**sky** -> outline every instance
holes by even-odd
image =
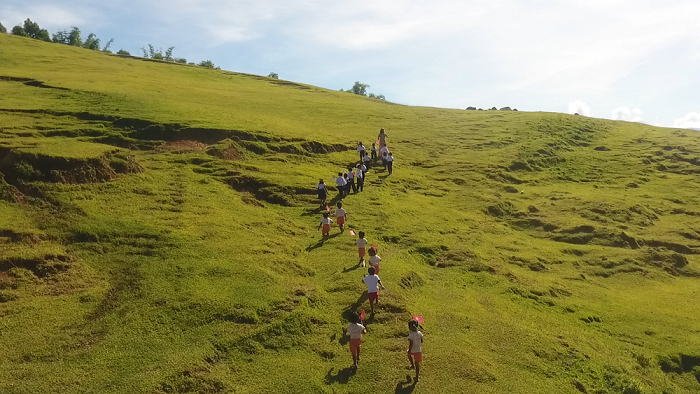
[[[160,48],[175,47],[174,56],[194,61],[210,60],[223,69],[262,75],[276,72],[283,79],[334,89],[350,88],[356,80],[370,85],[369,93],[384,94],[389,101],[402,104],[454,108],[507,106],[521,110],[570,113],[663,126],[700,129],[700,1],[696,0],[434,0],[329,1],[309,0],[109,0],[1,0],[0,22],[9,29],[29,17],[51,33],[77,25],[85,37],[92,31],[105,41],[115,38],[112,50],[124,49],[137,56],[148,43]]]

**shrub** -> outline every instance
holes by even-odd
[[[212,69],[216,68],[215,67],[214,63],[210,60],[204,60],[206,61],[201,61],[198,65],[198,66],[207,68]]]
[[[119,55],[131,56],[130,52],[129,52],[125,50],[121,49],[116,53]]]
[[[13,27],[12,32],[13,35],[26,37],[27,35],[26,31],[20,26],[18,25]]]
[[[7,33],[7,29],[1,24],[3,23],[0,23],[0,33],[5,33],[5,34]]]
[[[277,73],[273,72],[272,71],[269,75],[268,73],[268,77],[271,78],[275,79],[279,79],[279,75]]]
[[[37,23],[28,19],[24,21],[23,26],[15,26],[13,29],[13,34],[21,36],[24,36],[49,42],[52,41],[47,30],[41,28]]]
[[[185,64],[187,64],[187,60],[184,58],[175,58],[174,61],[178,63]]]

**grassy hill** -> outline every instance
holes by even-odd
[[[407,393],[694,393],[700,391],[700,197],[700,137],[696,132],[550,113],[455,110],[402,106],[301,84],[250,75],[120,57],[0,34],[0,393],[355,393],[364,391]],[[368,309],[353,237],[334,228],[327,243],[316,228],[321,217],[314,191],[318,178],[328,178],[357,160],[356,141],[373,142],[380,127],[386,128],[396,160],[394,175],[375,168],[367,176],[366,191],[344,199],[351,229],[366,231],[369,242],[379,244],[384,285],[379,311],[368,323],[360,368],[354,373],[343,332],[347,310]],[[413,314],[424,315],[425,360],[419,385],[407,383],[407,321]]]

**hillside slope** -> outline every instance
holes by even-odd
[[[408,393],[691,393],[700,391],[700,256],[699,198],[700,140],[696,132],[559,114],[453,110],[402,106],[296,83],[222,71],[125,58],[0,34],[0,393],[352,393],[364,391]],[[379,245],[384,285],[378,314],[369,319],[360,368],[353,372],[343,330],[349,310],[368,309],[354,237],[335,228],[326,243],[317,228],[321,215],[313,189],[319,178],[329,178],[357,160],[356,141],[373,142],[380,127],[387,128],[389,145],[396,158],[394,175],[375,167],[367,175],[366,191],[345,197],[350,229],[366,231],[369,242]],[[425,361],[420,384],[407,382],[406,324],[411,315],[423,315]]]

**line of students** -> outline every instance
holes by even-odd
[[[369,255],[369,263],[368,274],[363,277],[362,281],[367,287],[368,298],[370,305],[370,314],[374,315],[374,305],[379,302],[379,289],[384,287],[379,276],[381,258],[379,257],[375,247],[371,247],[367,251],[367,242],[364,231],[358,231],[359,238],[355,242],[358,247],[359,265],[365,267],[365,256]],[[356,193],[364,189],[365,174],[370,169],[371,161],[377,159],[377,148],[374,142],[370,148],[371,156],[367,154],[366,149],[362,142],[358,142],[359,162],[355,167],[355,173],[351,167],[348,172],[339,173],[335,180],[340,196],[344,197],[348,195],[351,189]],[[412,318],[409,322],[409,329],[410,333],[408,337],[409,345],[407,352],[411,368],[415,368],[416,372],[414,383],[418,383],[421,362],[423,361],[422,350],[423,335],[418,329],[420,324]],[[353,361],[353,367],[357,369],[360,359],[360,350],[362,342],[362,335],[367,332],[360,316],[357,312],[353,311],[350,318],[351,324],[346,327],[345,333],[350,336],[349,346]],[[393,156],[386,145],[386,134],[382,128],[378,137],[379,151],[384,169],[388,169],[389,174],[393,174]],[[338,202],[334,214],[341,233],[343,233],[347,219],[347,212],[343,207],[342,202]],[[323,237],[329,237],[332,222],[330,208],[324,212],[319,228],[323,229]],[[317,186],[319,199],[322,207],[326,206],[327,193],[325,181],[321,178]]]

